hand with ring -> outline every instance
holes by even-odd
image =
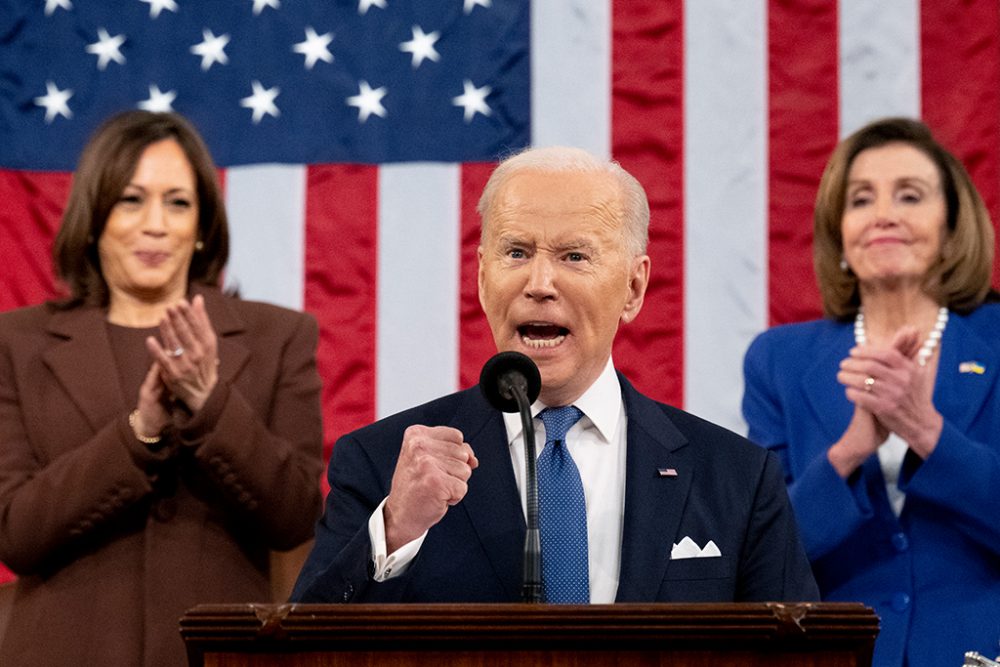
[[[199,411],[218,382],[218,359],[217,338],[206,310],[203,297],[198,295],[189,303],[184,300],[168,308],[167,313],[160,325],[161,342],[154,337],[147,338],[147,348],[160,368],[160,375],[167,390],[193,412]]]
[[[942,417],[933,405],[932,396],[934,376],[925,366],[921,366],[916,359],[920,344],[919,332],[913,327],[907,326],[899,329],[888,347],[859,346],[851,350],[850,356],[841,363],[837,379],[844,386],[847,398],[858,407],[870,412],[886,432],[894,433],[907,442],[916,453],[925,458],[933,451],[943,426]]]

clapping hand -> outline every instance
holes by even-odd
[[[857,406],[871,412],[883,428],[900,436],[921,457],[926,458],[934,448],[943,427],[943,419],[932,403],[934,375],[929,366],[922,366],[917,361],[917,353],[920,347],[919,334],[915,328],[907,326],[898,331],[888,349],[860,346],[853,349],[849,358],[842,362],[838,379],[845,385],[847,397]]]
[[[205,308],[203,296],[198,295],[189,303],[184,300],[168,308],[167,313],[160,325],[162,344],[154,337],[147,338],[146,345],[154,360],[154,366],[159,366],[159,376],[167,392],[176,400],[184,403],[193,414],[202,408],[218,381],[218,359],[217,338]]]

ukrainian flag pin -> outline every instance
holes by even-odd
[[[985,367],[977,362],[975,361],[966,361],[959,364],[959,373],[983,375],[985,372]]]

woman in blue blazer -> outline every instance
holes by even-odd
[[[873,664],[882,667],[938,667],[961,664],[964,651],[997,654],[1000,635],[1000,307],[990,283],[995,238],[988,212],[963,166],[917,121],[895,118],[873,122],[844,140],[834,151],[821,180],[815,213],[814,257],[826,319],[777,327],[759,335],[746,354],[743,410],[751,440],[780,454],[805,545],[824,600],[861,601],[875,608],[882,621]]]

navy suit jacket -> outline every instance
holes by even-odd
[[[293,591],[292,600],[306,602],[496,602],[520,600],[525,523],[502,417],[474,387],[392,416],[343,437],[336,443],[329,467],[330,490],[324,515],[317,527],[316,542]],[[644,397],[620,376],[628,420],[625,501],[618,601],[727,601],[816,600],[818,592],[799,538],[777,458],[735,434],[682,411]],[[463,433],[480,462],[469,481],[467,495],[430,529],[420,551],[404,575],[378,584],[370,577],[371,549],[367,525],[374,508],[387,496],[405,428],[413,424],[452,426]],[[703,547],[710,539],[719,547],[722,557],[670,560],[672,545],[687,536]],[[660,468],[675,468],[677,477],[660,476]]]
[[[908,452],[898,482],[907,497],[899,518],[891,509],[878,457],[874,454],[845,482],[826,460],[827,449],[842,436],[854,411],[835,375],[854,343],[852,324],[823,320],[778,327],[761,334],[747,352],[745,363],[746,391],[743,406],[751,440],[781,455],[802,536],[824,600],[861,601],[875,608],[882,621],[873,663],[877,667],[936,667],[961,664],[965,650],[996,656],[1000,639],[1000,376],[1000,304],[982,306],[969,316],[951,315],[941,343],[933,402],[946,420],[935,451],[925,461]]]

